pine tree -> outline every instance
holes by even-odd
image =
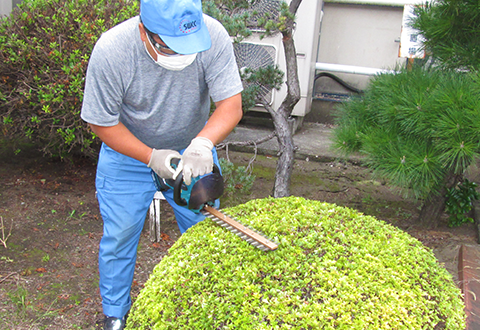
[[[416,17],[412,22],[413,27],[419,30],[426,40],[425,43],[426,50],[438,60],[437,62],[448,68],[458,68],[470,70],[480,70],[480,5],[478,0],[439,0],[428,2],[423,6],[419,6],[415,9]]]
[[[340,107],[337,116],[337,127],[334,131],[334,145],[345,153],[359,151],[365,154],[368,165],[373,169],[375,174],[387,180],[389,184],[400,189],[405,195],[424,200],[420,218],[427,225],[435,224],[444,210],[447,190],[454,187],[462,181],[464,172],[480,155],[480,75],[476,73],[462,73],[437,69],[426,69],[417,67],[410,71],[403,71],[397,74],[378,75],[372,82],[362,97],[346,103]]]

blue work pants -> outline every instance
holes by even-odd
[[[96,183],[97,197],[104,224],[103,231],[103,236],[100,242],[99,255],[100,290],[104,314],[108,316],[122,317],[127,313],[131,306],[130,292],[134,274],[137,252],[137,247],[147,213],[156,191],[151,174],[151,170],[146,164],[117,152],[104,144],[101,149],[97,168]],[[177,205],[173,199],[173,190],[162,192],[166,200],[173,208],[178,226],[182,234],[189,228],[204,219],[203,215],[194,213],[186,208]],[[214,162],[218,165],[218,159],[215,149],[213,149]]]

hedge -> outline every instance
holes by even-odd
[[[189,229],[172,247],[155,269],[134,304],[127,323],[127,329],[373,329],[465,329],[465,315],[462,297],[451,276],[437,261],[432,252],[417,240],[397,228],[348,208],[296,197],[276,199],[270,198],[252,201],[226,210],[244,223],[263,232],[281,244],[276,251],[262,252],[208,219]]]

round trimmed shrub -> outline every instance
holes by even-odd
[[[256,200],[224,210],[241,221],[281,243],[276,251],[262,252],[208,219],[191,228],[180,238],[156,267],[134,304],[127,325],[129,329],[357,329],[465,329],[465,317],[463,300],[449,273],[439,264],[431,251],[406,233],[373,217],[364,215],[352,209],[296,197]]]

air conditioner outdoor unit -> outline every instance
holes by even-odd
[[[311,107],[313,86],[318,47],[320,29],[322,6],[322,0],[303,0],[297,11],[296,22],[294,33],[294,39],[297,56],[298,71],[301,95],[301,98],[293,110],[292,115],[302,120],[305,115],[309,112]],[[237,61],[240,71],[247,67],[254,69],[271,64],[278,64],[279,68],[286,74],[286,63],[282,41],[282,34],[278,34],[260,39],[261,31],[254,33],[242,42],[234,44],[234,48]],[[273,108],[278,110],[287,93],[287,88],[284,81],[280,90],[263,90],[262,92]],[[260,14],[264,11],[271,13],[278,8],[279,4],[282,0],[258,0],[253,3],[254,10]],[[252,111],[267,111],[261,106],[256,106]],[[286,1],[290,4],[290,0]]]

